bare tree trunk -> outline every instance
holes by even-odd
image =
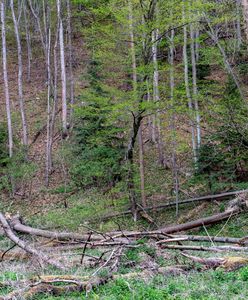
[[[157,105],[158,105],[160,101],[159,86],[159,79],[158,66],[157,55],[158,51],[157,48],[157,44],[156,42],[159,36],[159,32],[158,29],[154,29],[152,33],[152,46],[153,66],[154,71],[153,74],[153,100],[156,106]],[[165,160],[163,150],[163,144],[161,132],[161,126],[160,113],[156,114],[154,114],[153,119],[153,140],[157,145],[158,152],[159,158],[159,163],[161,166],[165,166]]]
[[[187,45],[187,27],[185,24],[184,29],[184,41],[183,50],[184,70],[184,79],[185,83],[186,95],[188,100],[188,104],[190,117],[191,137],[193,154],[193,160],[195,164],[197,161],[197,151],[196,147],[195,134],[194,115],[193,108],[192,99],[190,91],[189,80],[189,76],[188,72],[189,72],[188,64]],[[183,22],[185,22],[185,6],[183,6]]]
[[[23,144],[25,148],[25,151],[27,151],[28,143],[28,134],[26,118],[24,103],[23,94],[23,75],[22,54],[22,50],[20,37],[19,32],[19,28],[18,30],[19,25],[15,15],[13,0],[10,1],[10,2],[14,27],[16,37],[18,56],[18,90],[19,102],[21,117],[22,121],[23,139]]]
[[[49,178],[51,171],[52,164],[51,155],[51,128],[50,123],[51,107],[50,103],[51,91],[51,66],[50,62],[51,38],[51,31],[50,24],[47,24],[46,35],[46,49],[47,55],[46,53],[47,61],[47,111],[47,129],[46,158],[46,164],[45,183],[47,187],[49,184]]]
[[[70,123],[71,125],[73,114],[74,96],[74,83],[73,68],[72,64],[73,62],[72,43],[72,39],[71,20],[71,13],[70,0],[67,0],[67,25],[68,41],[69,59],[69,72],[70,90]]]
[[[27,81],[30,82],[31,82],[31,67],[32,53],[31,46],[30,29],[28,20],[27,11],[26,13],[27,7],[25,4],[23,11],[24,11],[25,33],[26,36],[27,52],[28,63],[27,68]]]
[[[232,68],[227,56],[225,50],[219,41],[218,35],[217,34],[212,26],[210,21],[209,19],[205,14],[205,18],[209,27],[210,31],[207,32],[208,34],[216,44],[222,56],[223,60],[223,62],[228,73],[232,78],[238,90],[241,97],[244,101],[246,104],[246,100],[242,89],[238,79],[233,69]]]
[[[197,78],[196,60],[195,47],[195,36],[194,29],[192,24],[190,24],[190,28],[191,48],[191,53],[192,71],[193,91],[194,106],[196,119],[196,125],[197,145],[197,150],[198,152],[201,144],[201,132],[200,117],[198,101],[198,97]]]
[[[242,0],[243,12],[245,24],[245,29],[246,39],[248,42],[248,0]]]
[[[236,0],[236,15],[237,17],[236,22],[236,26],[237,42],[237,49],[240,50],[240,47],[242,43],[242,39],[241,22],[241,16],[240,18],[241,10],[241,0]]]
[[[40,25],[40,20],[34,9],[32,4],[32,0],[28,0],[29,2],[29,6],[31,10],[33,17],[35,18],[38,29],[39,32],[42,45],[44,54],[46,55],[46,46],[43,33],[42,30],[41,23]]]
[[[174,91],[175,87],[174,70],[174,28],[171,32],[170,43],[169,59],[170,67],[170,94],[172,106],[172,115],[170,124],[172,135],[172,164],[173,172],[174,184],[174,188],[176,199],[176,216],[178,216],[179,212],[179,203],[178,205],[179,199],[179,183],[178,176],[177,155],[176,150],[177,146],[176,135],[176,131],[175,120],[176,122],[175,115],[175,106]]]
[[[12,131],[11,110],[10,106],[9,87],[8,81],[7,62],[7,58],[6,39],[5,18],[5,1],[1,0],[0,6],[1,8],[1,14],[2,44],[2,59],[3,67],[4,87],[5,92],[6,110],[7,114],[8,134],[8,141],[9,153],[9,157],[13,157],[13,135]]]
[[[140,175],[140,182],[141,194],[141,198],[142,206],[145,207],[147,206],[145,190],[145,177],[144,160],[144,147],[143,143],[142,122],[139,129],[138,137],[139,147],[139,157]]]
[[[57,12],[59,20],[59,35],[60,51],[60,55],[61,73],[62,93],[62,122],[63,134],[63,138],[67,138],[67,101],[66,82],[66,78],[65,59],[64,40],[64,35],[63,24],[61,14],[61,1],[57,0]]]

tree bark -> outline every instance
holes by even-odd
[[[8,78],[7,63],[7,56],[6,39],[5,18],[5,1],[1,0],[0,6],[1,10],[1,17],[2,37],[2,61],[3,67],[4,87],[5,94],[6,110],[7,115],[8,133],[8,141],[9,157],[11,158],[13,155],[13,134],[12,130],[11,109],[10,105],[9,88]]]
[[[74,95],[74,85],[73,66],[73,57],[72,38],[71,19],[71,9],[70,0],[67,0],[67,27],[68,43],[69,61],[69,72],[70,90],[70,124],[71,124],[73,116]]]
[[[59,34],[60,54],[61,76],[62,90],[62,125],[63,133],[61,137],[66,138],[68,134],[67,115],[67,101],[66,82],[66,78],[65,59],[64,40],[64,34],[62,18],[61,13],[61,1],[57,0],[57,12],[59,20]]]
[[[198,97],[197,76],[196,58],[195,47],[195,31],[193,25],[194,24],[190,24],[190,29],[191,49],[191,53],[192,71],[193,91],[194,108],[195,112],[196,121],[196,125],[197,145],[197,151],[199,151],[201,143],[201,132],[200,115],[199,110]]]
[[[23,11],[24,13],[25,31],[26,38],[27,52],[28,63],[27,66],[27,80],[29,84],[31,81],[31,66],[32,54],[31,43],[30,30],[29,21],[28,23],[27,8],[26,1],[24,1],[24,7]]]
[[[16,236],[11,229],[10,225],[9,224],[6,219],[2,213],[0,213],[0,221],[2,225],[6,236],[17,245],[28,253],[35,256],[39,259],[40,259],[44,262],[52,265],[62,270],[65,270],[65,267],[60,264],[61,263],[56,262],[51,259],[46,255],[45,254],[34,249],[28,245],[23,241]]]
[[[26,117],[24,101],[23,94],[23,74],[22,53],[22,49],[19,31],[19,26],[15,13],[14,7],[13,0],[11,0],[10,3],[13,21],[17,45],[18,61],[18,90],[19,102],[21,117],[22,122],[23,138],[23,144],[25,148],[25,152],[27,152],[28,142],[28,133]]]
[[[194,117],[193,107],[191,93],[190,94],[189,77],[188,59],[187,50],[187,35],[188,37],[187,30],[187,25],[185,25],[184,28],[184,39],[183,50],[184,70],[184,78],[186,94],[188,102],[189,113],[190,121],[191,133],[191,137],[193,156],[193,161],[195,165],[197,161],[197,153],[195,137],[195,127],[194,123],[195,123],[193,119]],[[186,13],[185,0],[184,0],[183,7],[183,14],[182,19],[183,17],[183,21],[185,24],[185,15]]]
[[[176,150],[177,150],[176,129],[176,118],[174,92],[175,87],[174,68],[174,28],[171,32],[170,42],[169,53],[170,75],[170,94],[172,109],[172,114],[170,122],[170,126],[172,137],[172,162],[173,178],[174,184],[173,182],[176,201],[176,216],[178,216],[179,212],[179,204],[178,206],[179,198],[179,183],[178,174],[177,155]]]

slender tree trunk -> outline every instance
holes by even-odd
[[[241,16],[240,18],[241,10],[241,0],[236,0],[236,26],[237,42],[237,49],[240,50],[240,47],[242,43],[242,39],[241,22]]]
[[[72,63],[73,63],[72,41],[72,37],[71,20],[71,11],[70,0],[67,0],[67,25],[68,41],[69,59],[69,72],[70,90],[70,124],[71,124],[73,116],[74,94],[74,84],[73,67]]]
[[[196,120],[196,125],[197,145],[197,150],[198,152],[201,144],[201,132],[200,117],[198,101],[198,97],[197,76],[196,60],[195,47],[195,38],[194,29],[192,24],[190,24],[190,28],[191,48],[191,53],[192,71],[193,91],[194,106],[195,110]]]
[[[6,110],[7,115],[8,133],[8,139],[9,157],[11,158],[13,155],[13,135],[12,131],[11,110],[10,106],[9,87],[8,81],[7,62],[7,56],[6,39],[5,18],[5,1],[1,0],[0,4],[1,12],[2,42],[2,59],[3,67],[4,87],[5,92]]]
[[[222,56],[224,65],[228,73],[232,78],[238,90],[241,97],[244,101],[246,104],[246,100],[243,92],[238,79],[230,63],[226,54],[225,50],[219,41],[219,39],[213,27],[212,26],[210,21],[209,19],[205,14],[205,18],[209,27],[210,31],[207,32],[208,34],[216,44]]]
[[[24,15],[25,29],[26,40],[27,48],[27,56],[28,60],[27,69],[27,80],[30,84],[31,80],[31,68],[32,52],[31,45],[30,30],[27,13],[27,9],[26,2],[25,0],[24,10],[23,8]]]
[[[41,43],[43,48],[43,52],[46,56],[47,51],[46,50],[46,46],[44,38],[44,36],[41,25],[40,20],[34,9],[32,4],[32,0],[28,0],[29,2],[29,6],[33,16],[35,18],[38,29],[40,36]]]
[[[159,36],[159,32],[158,29],[154,29],[152,33],[152,46],[153,66],[154,70],[153,75],[153,100],[156,106],[157,105],[158,105],[160,101],[159,86],[159,75],[158,68],[157,53],[158,53],[156,40],[157,40]],[[165,166],[165,162],[163,150],[163,144],[161,130],[161,124],[160,113],[156,114],[154,114],[153,121],[153,138],[157,146],[159,158],[159,163],[161,166]]]
[[[248,42],[248,0],[241,0],[242,2],[243,12],[245,24],[245,29],[246,39]]]
[[[51,38],[50,17],[50,11],[48,7],[48,5],[45,9],[45,4],[43,2],[44,12],[44,22],[45,34],[46,52],[46,56],[47,62],[46,60],[47,74],[47,130],[46,151],[46,165],[45,180],[45,184],[48,188],[49,183],[49,179],[51,171],[52,164],[51,155],[51,150],[50,146],[51,142],[51,127],[50,123],[51,115],[51,83]]]
[[[188,37],[187,31],[187,27],[185,24],[184,29],[184,41],[183,50],[184,70],[184,77],[186,93],[187,98],[188,102],[189,111],[190,117],[191,137],[193,154],[193,160],[195,164],[197,161],[197,151],[196,147],[195,134],[194,115],[193,108],[192,99],[190,91],[189,80],[189,76],[188,72],[189,72],[188,64],[187,45],[187,35]],[[183,22],[185,22],[185,6],[183,6]]]
[[[179,212],[179,183],[178,174],[177,157],[176,148],[177,150],[176,131],[175,105],[174,92],[175,87],[174,60],[174,28],[171,32],[170,43],[169,59],[170,67],[170,94],[172,106],[172,115],[170,123],[171,130],[172,136],[172,164],[174,183],[174,188],[176,199],[176,216],[178,216]]]
[[[64,40],[64,35],[63,24],[61,14],[61,1],[57,0],[57,12],[59,20],[59,34],[60,54],[60,61],[61,69],[62,97],[62,122],[63,134],[63,138],[67,138],[67,101],[66,82],[66,78],[65,59]]]
[[[24,103],[23,92],[23,75],[22,54],[22,50],[20,37],[19,32],[19,28],[18,30],[19,25],[16,18],[14,8],[13,0],[10,1],[10,2],[14,27],[16,37],[18,56],[18,90],[19,102],[21,117],[22,122],[23,138],[23,144],[25,148],[25,151],[27,151],[28,143],[28,134],[26,118]]]

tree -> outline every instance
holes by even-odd
[[[27,151],[28,143],[28,133],[26,117],[24,102],[23,91],[23,72],[22,53],[22,49],[19,31],[19,26],[18,21],[16,17],[14,7],[13,0],[11,0],[10,3],[15,32],[17,45],[18,63],[18,88],[19,102],[21,117],[22,121],[23,139],[23,144],[25,147],[25,151]]]
[[[8,131],[8,139],[9,155],[10,159],[13,155],[13,134],[12,130],[11,109],[10,105],[9,88],[8,78],[7,63],[7,56],[6,39],[5,18],[5,1],[1,0],[0,4],[1,12],[1,19],[2,39],[2,61],[3,67],[4,87],[5,92],[6,110],[7,115]]]

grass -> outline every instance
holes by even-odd
[[[45,295],[36,296],[34,299],[39,300],[56,300],[69,299],[73,300],[85,299],[94,300],[98,299],[105,300],[217,300],[236,299],[234,300],[248,299],[248,266],[237,271],[227,273],[221,270],[213,271],[211,270],[200,273],[192,272],[187,275],[181,275],[176,277],[168,276],[167,277],[159,275],[151,279],[144,280],[138,279],[129,279],[131,280],[120,279],[110,282],[103,286],[98,287],[94,290],[86,297],[85,292],[75,293],[57,297]],[[1,294],[6,293],[6,288],[0,288]],[[12,281],[14,279],[12,275],[11,277]]]

